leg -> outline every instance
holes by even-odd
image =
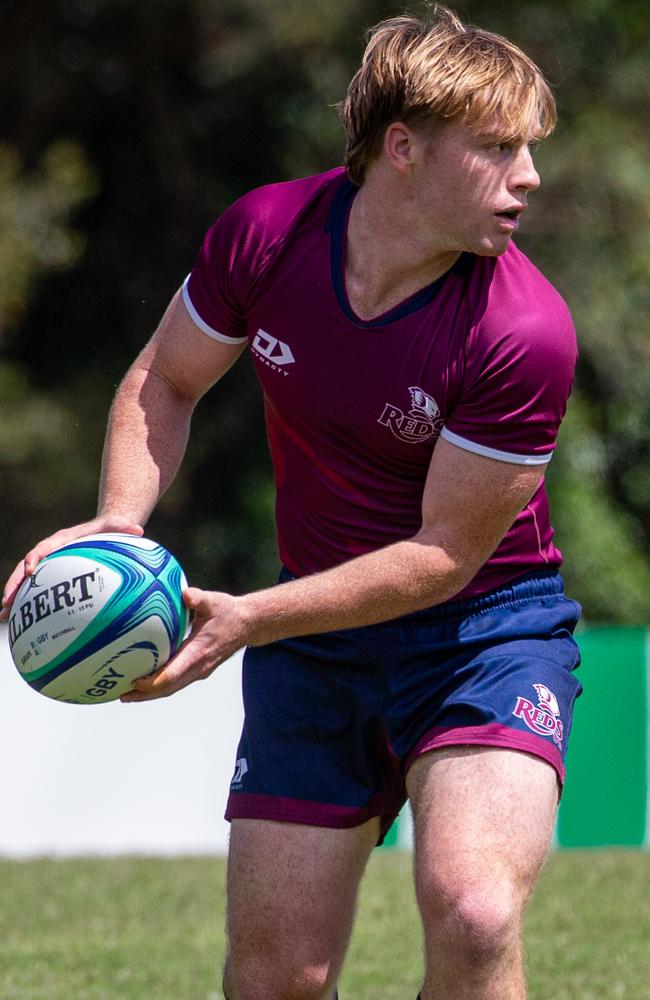
[[[526,997],[521,938],[523,911],[549,848],[558,801],[557,778],[554,769],[538,757],[512,750],[461,746],[442,749],[420,756],[410,769],[407,784],[414,811],[416,892],[424,927],[426,954],[426,973],[421,1000],[522,1000]]]
[[[378,837],[378,819],[350,829],[328,829],[263,820],[240,820],[232,822],[228,870],[228,925],[229,951],[224,978],[224,992],[228,1000],[331,1000],[352,927],[358,885],[370,853]]]

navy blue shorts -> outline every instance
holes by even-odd
[[[562,578],[553,571],[524,576],[507,587],[468,600],[452,602],[376,625],[296,638],[246,649],[243,666],[244,723],[225,817],[268,819],[337,828],[353,827],[379,815],[384,835],[406,800],[405,774],[416,757],[434,749],[456,745],[475,745],[513,749],[538,756],[554,767],[561,783],[574,701],[583,688],[572,672],[579,664],[579,650],[572,636],[580,613],[580,605],[564,596]],[[292,578],[285,571],[280,581]]]

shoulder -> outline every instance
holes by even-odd
[[[303,228],[326,223],[333,198],[336,192],[344,182],[346,174],[343,168],[336,168],[327,172],[295,180],[270,184],[251,190],[231,204],[220,216],[214,227],[228,229],[231,237],[248,240],[253,239],[259,245],[269,246]]]
[[[289,241],[307,230],[325,226],[337,192],[345,185],[346,172],[342,168],[298,180],[268,185],[250,191],[227,207],[207,231],[185,284],[183,293],[186,304],[195,322],[209,335],[241,341],[246,335],[245,316],[256,284],[281,248]]]
[[[504,255],[493,260],[481,323],[484,333],[499,336],[519,337],[531,344],[537,344],[564,351],[575,352],[576,341],[574,325],[568,305],[558,291],[525,254],[512,243]]]
[[[575,333],[569,309],[559,293],[522,252],[512,245],[503,257],[475,257],[467,290],[470,303],[469,326],[465,342],[460,396],[442,434],[451,441],[470,450],[487,447],[491,455],[507,461],[541,463],[548,462],[554,448],[558,428],[564,415],[574,376],[577,354]]]
[[[472,305],[469,328],[465,345],[466,371],[470,384],[484,386],[487,382],[512,387],[519,385],[522,391],[534,394],[544,388],[554,389],[560,397],[568,395],[575,371],[578,354],[575,330],[570,311],[562,296],[531,261],[513,244],[501,257],[476,258],[470,284]]]

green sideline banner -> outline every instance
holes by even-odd
[[[650,846],[648,823],[648,689],[650,634],[644,628],[592,628],[578,635],[583,660],[578,673],[585,690],[576,704],[574,723],[567,758],[567,777],[558,819],[557,842],[559,847],[621,846],[630,847]]]
[[[643,628],[612,628],[587,628],[577,636],[583,660],[577,673],[585,689],[576,704],[567,760],[567,776],[559,812],[556,834],[556,847],[561,848],[613,847],[650,847],[648,788],[650,769],[649,751],[650,631]],[[387,836],[386,846],[409,848],[411,844],[410,813],[405,810]]]

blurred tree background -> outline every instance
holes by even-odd
[[[341,99],[362,52],[365,28],[405,8],[385,0],[55,0],[1,2],[0,119],[0,508],[2,577],[38,538],[93,514],[104,425],[114,388],[191,266],[204,231],[226,204],[252,186],[324,170],[342,161],[343,135],[333,104]],[[543,180],[519,243],[563,293],[573,310],[581,344],[581,361],[570,412],[548,475],[558,541],[565,554],[568,585],[592,622],[650,622],[650,151],[650,18],[647,0],[464,0],[454,6],[465,19],[510,36],[540,63],[557,94],[561,125],[537,156]],[[272,581],[277,561],[272,531],[273,498],[260,395],[249,363],[243,359],[198,407],[189,451],[181,473],[151,519],[149,531],[179,554],[193,583],[237,591]]]

